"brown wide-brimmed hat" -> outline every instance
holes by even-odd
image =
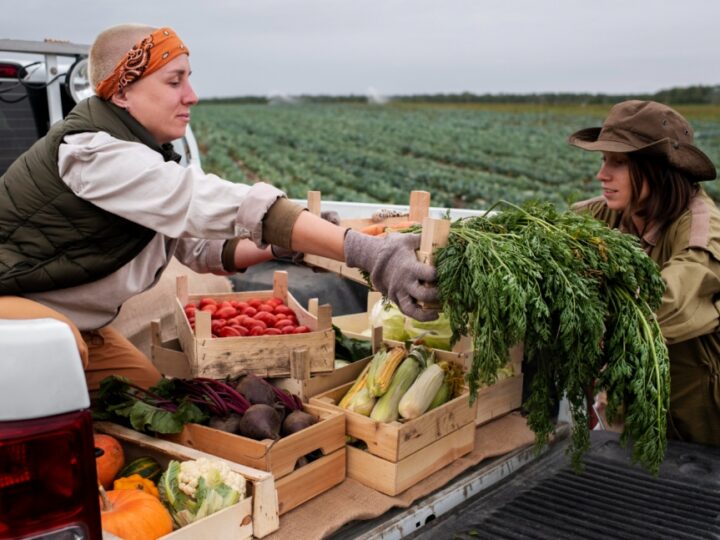
[[[664,157],[668,163],[697,181],[716,179],[717,174],[715,166],[708,156],[693,144],[693,130],[685,118],[668,106],[652,101],[629,100],[619,103],[612,107],[602,127],[588,128],[576,132],[569,137],[568,142],[573,145],[586,150],[625,153],[641,153]]]

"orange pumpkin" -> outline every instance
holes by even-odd
[[[118,440],[111,436],[103,434],[94,434],[94,445],[96,449],[96,465],[98,481],[106,490],[110,488],[115,477],[124,464],[124,454],[123,449]]]
[[[101,515],[102,529],[125,540],[154,540],[172,532],[173,526],[171,515],[158,498],[139,490],[112,490],[106,492],[100,487],[101,499]]]

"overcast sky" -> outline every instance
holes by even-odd
[[[665,88],[698,84],[720,84],[720,0],[277,0],[124,0],[117,2],[93,0],[1,0],[0,37],[22,39],[52,38],[90,44],[100,29],[129,21],[174,28],[191,50],[192,80],[199,97],[283,94],[345,94],[482,93],[579,92],[627,93],[652,92]]]

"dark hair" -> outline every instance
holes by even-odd
[[[658,226],[662,230],[675,220],[687,209],[691,199],[696,193],[698,189],[698,183],[688,178],[685,174],[671,166],[664,160],[654,157],[628,153],[631,190],[631,195],[629,207],[623,214],[623,225],[630,230],[636,230],[631,219],[634,214],[641,218],[645,224],[643,230],[638,232],[641,237],[650,225]],[[648,185],[648,195],[643,201],[639,201],[644,179]]]

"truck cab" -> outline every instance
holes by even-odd
[[[6,39],[0,39],[0,176],[4,173],[12,162],[38,139],[46,134],[52,125],[63,118],[78,102],[94,94],[88,78],[88,60],[89,46],[60,41],[47,40],[42,42]],[[188,126],[185,136],[173,142],[175,149],[181,156],[181,165],[200,165],[199,150],[192,131]]]

